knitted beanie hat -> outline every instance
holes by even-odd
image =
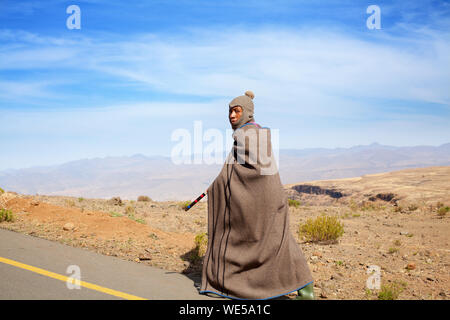
[[[242,107],[243,111],[241,118],[231,127],[234,129],[238,128],[244,124],[250,121],[254,121],[254,106],[253,101],[252,101],[255,95],[252,91],[246,91],[244,95],[243,96],[239,96],[233,99],[229,104],[229,109],[234,108],[232,107],[238,106]]]

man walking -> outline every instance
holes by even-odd
[[[285,295],[298,290],[298,299],[314,299],[313,286],[313,279],[303,254],[289,230],[289,216],[287,200],[274,159],[270,136],[270,129],[259,126],[254,120],[254,94],[248,90],[244,95],[233,99],[229,105],[229,120],[233,130],[234,145],[220,173],[207,190],[208,200],[208,245],[203,263],[201,293],[214,293],[231,298],[244,299],[267,299]]]

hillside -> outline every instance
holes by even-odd
[[[368,174],[358,177],[329,180],[322,180],[306,181],[301,183],[284,185],[291,198],[301,200],[312,205],[323,204],[345,204],[349,205],[353,202],[384,200],[393,204],[410,204],[431,205],[439,201],[447,203],[450,203],[450,166],[434,167],[418,168],[372,174]]]
[[[218,164],[174,164],[169,157],[147,156],[138,154],[130,157],[112,157],[85,159],[70,162],[55,166],[39,167],[0,171],[0,186],[24,194],[39,194],[108,199],[117,196],[127,199],[134,199],[144,193],[157,201],[178,200],[188,200],[196,197],[208,188],[221,169],[223,161]],[[374,143],[366,146],[355,146],[348,148],[312,148],[296,150],[282,149],[279,153],[279,170],[283,185],[302,181],[325,180],[355,177],[367,174],[433,166],[450,166],[450,143],[436,146],[395,147]]]
[[[310,181],[284,185],[290,199],[298,199],[302,204],[298,207],[289,207],[291,231],[306,256],[315,280],[315,291],[318,299],[377,299],[377,292],[366,291],[367,269],[374,264],[381,268],[381,285],[400,283],[403,288],[398,299],[450,299],[449,257],[450,245],[450,227],[448,210],[441,210],[450,205],[450,166],[409,169],[344,179]],[[204,200],[187,212],[181,209],[181,203],[174,201],[144,201],[53,196],[16,194],[7,192],[0,196],[0,204],[13,212],[16,218],[15,222],[1,222],[0,227],[111,255],[177,272],[181,272],[198,281],[200,276],[201,261],[196,254],[194,240],[196,235],[207,231],[207,206]],[[337,217],[344,225],[344,234],[337,243],[331,244],[305,242],[296,234],[300,224],[324,214]]]

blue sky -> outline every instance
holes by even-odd
[[[141,153],[147,155],[169,155],[175,143],[170,140],[172,132],[180,127],[193,131],[194,120],[203,120],[203,128],[229,129],[227,104],[231,99],[251,89],[255,94],[255,119],[263,125],[279,130],[280,148],[345,147],[376,142],[394,146],[437,145],[450,142],[450,1],[315,1],[186,1],[106,1],[101,0],[79,1],[10,1],[0,0],[0,151],[0,169],[56,164],[83,158],[130,155]],[[73,3],[81,8],[81,30],[68,30],[66,8]],[[368,5],[379,5],[381,12],[381,29],[369,30],[366,25]]]

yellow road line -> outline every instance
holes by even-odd
[[[52,278],[66,282],[68,281],[74,283],[75,279],[62,275],[55,273],[36,267],[22,263],[6,258],[0,257],[0,262],[7,264],[30,271]],[[147,300],[143,298],[125,293],[97,285],[83,281],[76,282],[81,286],[104,293],[129,300]]]

